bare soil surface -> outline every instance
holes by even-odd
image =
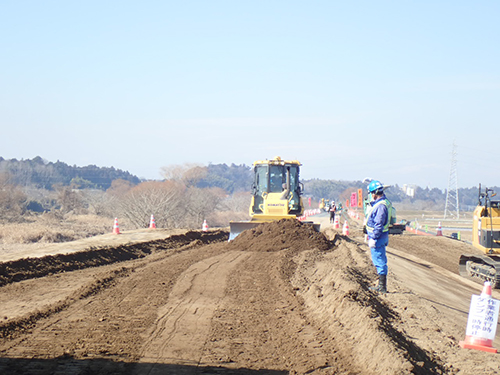
[[[408,233],[390,238],[388,253],[389,262],[388,295],[379,295],[368,290],[377,278],[358,221],[349,219],[350,235],[343,237],[341,230],[332,228],[324,214],[313,218],[322,224],[321,234],[294,219],[265,224],[244,232],[229,243],[227,230],[193,231],[139,231],[117,236],[103,235],[77,243],[59,244],[57,249],[46,248],[7,254],[0,265],[0,374],[346,374],[500,374],[500,362],[496,354],[461,349],[457,342],[464,339],[471,294],[480,294],[483,285],[457,276],[459,254],[476,252],[469,244],[444,237],[419,236]],[[500,300],[500,293],[495,290],[492,297]],[[496,339],[493,346],[500,347],[500,339]]]

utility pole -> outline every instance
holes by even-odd
[[[447,192],[446,197],[446,201],[444,213],[444,217],[446,220],[447,215],[452,216],[456,215],[456,219],[459,220],[459,202],[458,193],[457,170],[457,147],[454,140],[453,143],[451,157],[451,167]],[[452,211],[457,210],[454,212]]]

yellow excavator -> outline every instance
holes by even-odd
[[[471,278],[475,277],[485,281],[489,281],[494,288],[500,288],[500,200],[491,200],[496,195],[492,189],[485,188],[484,192],[481,192],[481,185],[479,185],[479,202],[473,213],[473,222],[472,245],[476,248],[482,251],[485,255],[467,254],[461,255],[459,262],[459,271],[460,275]]]
[[[249,212],[251,219],[250,221],[237,222],[230,222],[230,230],[229,241],[233,240],[243,231],[257,226],[262,223],[276,221],[283,219],[295,219],[303,215],[304,211],[304,206],[301,196],[304,189],[299,177],[301,163],[296,160],[282,160],[279,156],[269,160],[261,160],[253,162],[254,181],[252,185],[252,197]],[[303,221],[304,224],[312,225],[315,230],[319,232],[321,225],[308,221]]]

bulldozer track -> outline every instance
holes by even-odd
[[[207,335],[212,315],[224,293],[225,280],[234,267],[241,261],[248,257],[248,253],[230,252],[195,263],[181,275],[171,292],[168,304],[159,309],[159,316],[154,325],[154,330],[141,352],[141,361],[152,364],[152,371],[155,363],[167,361],[175,364],[183,364],[188,363],[198,365],[202,355],[202,349],[204,345],[204,339]],[[189,336],[188,340],[181,340],[178,336]]]

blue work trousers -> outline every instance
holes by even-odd
[[[388,232],[384,232],[381,237],[376,240],[376,244],[374,248],[371,248],[371,255],[372,261],[377,270],[377,274],[382,275],[387,275],[388,271],[386,251],[386,247],[388,244]]]

